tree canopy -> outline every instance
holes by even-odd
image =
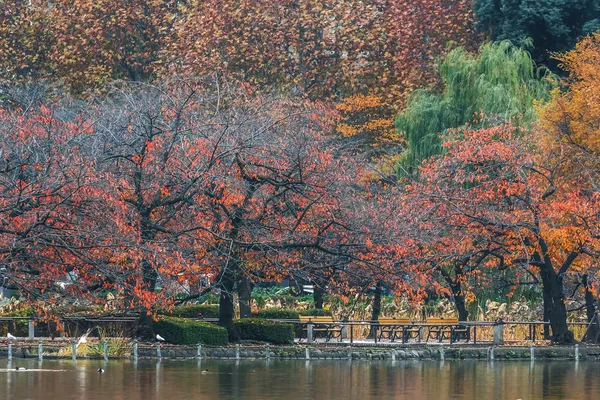
[[[396,119],[396,127],[399,133],[406,138],[407,148],[399,162],[398,171],[399,175],[411,175],[423,160],[442,151],[443,135],[446,130],[463,126],[467,124],[473,127],[490,126],[508,121],[521,126],[529,126],[536,118],[535,104],[548,98],[553,78],[545,68],[536,66],[528,52],[505,41],[498,43],[484,44],[477,53],[471,53],[462,48],[458,48],[449,53],[440,64],[440,72],[443,88],[439,92],[426,89],[421,89],[414,92],[409,99],[406,108],[399,113]]]

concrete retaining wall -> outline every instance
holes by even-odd
[[[303,346],[269,346],[239,346],[215,347],[201,346],[200,354],[202,358],[225,359],[266,359],[268,354],[269,358],[276,359],[325,359],[380,360],[431,360],[531,360],[531,348],[523,346],[514,347],[506,346],[500,347],[470,346],[416,346],[397,348],[387,348]],[[575,360],[576,346],[548,346],[532,348],[535,360],[549,360],[553,359],[568,360]],[[164,358],[179,359],[197,358],[198,347],[164,345],[160,350],[160,356]],[[12,358],[38,358],[38,345],[14,344],[12,348]],[[600,347],[594,346],[578,346],[579,360],[595,360],[600,359]],[[156,345],[146,344],[140,344],[138,348],[138,355],[139,359],[159,357]],[[8,350],[6,345],[0,345],[0,358],[4,359],[8,357]],[[54,356],[47,346],[44,350],[44,358],[61,358]]]

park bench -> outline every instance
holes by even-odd
[[[468,326],[460,325],[457,318],[426,318],[426,325],[428,330],[426,342],[431,338],[439,340],[440,343],[445,339],[449,339],[451,343],[455,342],[458,338],[462,336],[468,341],[470,332]]]
[[[402,343],[406,343],[410,337],[414,336],[415,337],[420,338],[420,326],[416,326],[411,323],[410,319],[406,318],[402,318],[378,317],[379,341],[386,335],[392,342],[398,338],[402,338]]]
[[[331,316],[299,316],[299,320],[303,325],[303,330],[307,332],[307,338],[308,336],[308,324],[310,321],[313,325],[312,332],[313,330],[313,341],[317,336],[319,334],[323,334],[327,342],[333,338],[340,338],[340,342],[342,339],[342,325],[336,324]]]

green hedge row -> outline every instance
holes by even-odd
[[[270,319],[298,319],[299,315],[306,316],[330,316],[331,312],[327,310],[313,308],[313,309],[304,310],[300,311],[288,309],[268,309],[259,311],[253,314],[253,317],[259,318]]]
[[[228,337],[227,330],[219,326],[213,324],[186,319],[171,317],[166,317],[162,316],[158,321],[154,323],[154,331],[165,339],[169,343],[173,344],[192,345],[200,343],[210,345],[218,345],[223,346],[228,344]]]
[[[257,318],[268,319],[298,319],[299,312],[295,310],[285,309],[264,309],[266,310],[261,310],[255,313],[253,313],[253,317]]]
[[[256,318],[247,318],[234,321],[234,323],[239,333],[242,340],[253,340],[267,342],[277,344],[293,344],[294,338],[294,327],[292,324],[288,324]]]
[[[196,304],[184,306],[174,307],[170,312],[166,312],[165,315],[182,318],[219,318],[219,305],[203,304]]]
[[[312,309],[303,310],[299,312],[299,315],[306,316],[330,316],[332,315],[331,311],[323,309],[312,308]]]

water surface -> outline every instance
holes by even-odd
[[[313,360],[309,361],[259,360],[224,361],[210,360],[188,361],[111,361],[107,363],[103,361],[45,361],[14,359],[10,363],[6,360],[0,360],[0,399],[22,400],[31,399],[58,400],[83,399],[90,400],[103,399],[141,400],[156,399],[174,400],[185,399],[282,399],[289,400],[312,399],[580,399],[600,399],[600,363],[560,361],[545,362],[511,361],[496,362],[474,361],[376,361]],[[15,371],[16,366],[37,370]],[[105,373],[98,373],[97,368],[105,368]]]

